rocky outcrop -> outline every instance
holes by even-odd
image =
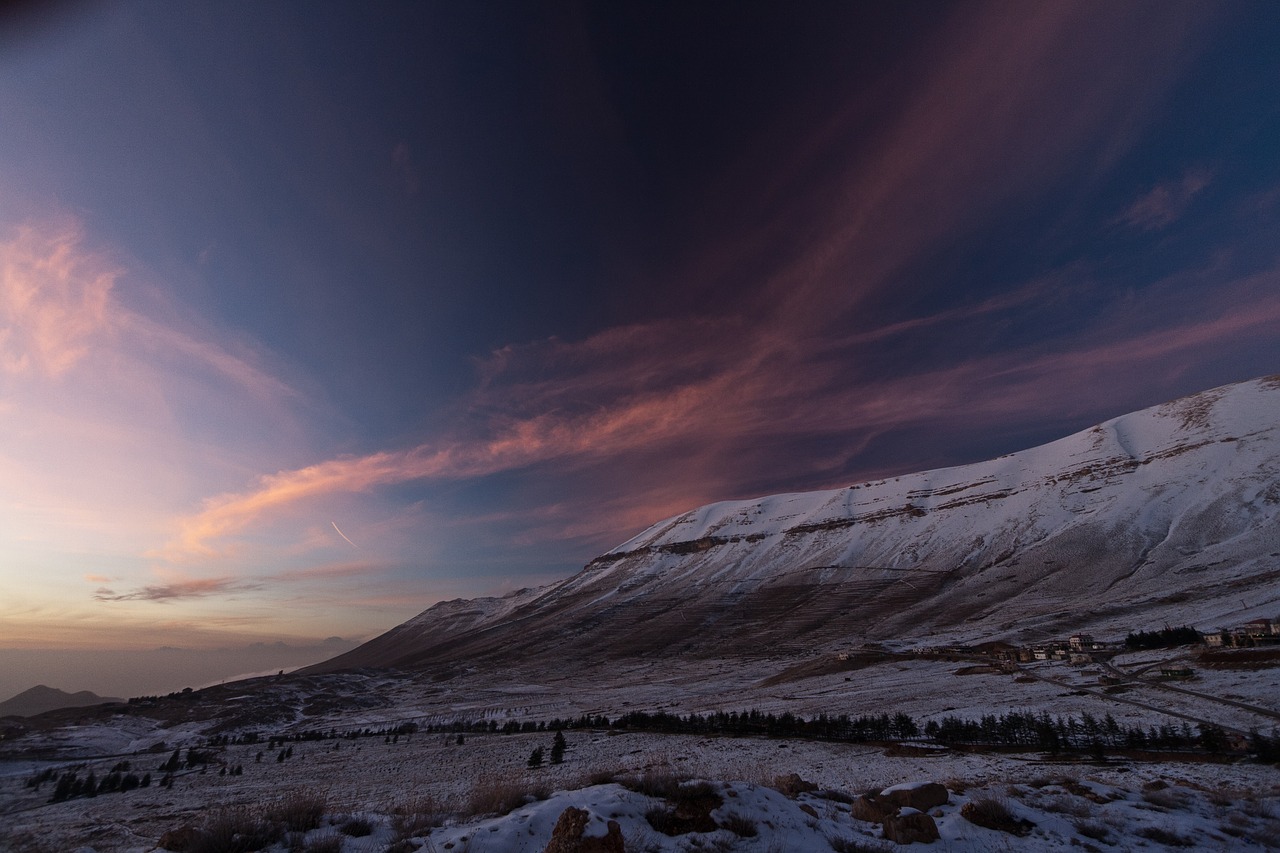
[[[542,853],[626,853],[620,826],[615,820],[609,820],[606,825],[607,829],[605,836],[586,836],[585,831],[591,816],[588,811],[571,806],[564,811],[557,821],[548,844]]]
[[[856,798],[851,805],[851,812],[854,819],[872,823],[883,823],[886,818],[896,813],[898,807],[877,795],[869,793]]]
[[[932,808],[946,804],[949,800],[948,792],[943,784],[932,782],[915,783],[893,786],[882,791],[880,797],[899,808],[911,808],[924,812]]]
[[[891,815],[885,819],[883,832],[885,838],[898,844],[929,843],[938,840],[940,836],[936,823],[932,817],[913,808],[904,808],[897,814]]]

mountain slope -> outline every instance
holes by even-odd
[[[1280,375],[1210,390],[1109,421],[1050,444],[984,462],[824,491],[711,504],[658,523],[558,584],[497,599],[445,602],[347,654],[312,668],[312,672],[367,666],[416,667],[522,654],[583,659],[655,654],[726,656],[792,653],[868,640],[1034,638],[1078,630],[1115,631],[1185,622],[1210,627],[1280,610]]]
[[[0,716],[32,716],[56,709],[87,706],[122,701],[114,698],[101,697],[89,691],[70,693],[43,685],[38,685],[0,703]]]

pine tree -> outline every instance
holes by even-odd
[[[557,765],[562,763],[567,743],[562,731],[557,731],[553,743],[550,754],[550,762]]]
[[[530,755],[526,765],[530,768],[537,768],[542,766],[543,762],[543,750],[541,746],[534,749]]]

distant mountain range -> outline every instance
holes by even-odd
[[[70,693],[43,685],[38,685],[0,703],[0,717],[9,716],[32,716],[61,708],[80,707],[125,701],[117,698],[102,697],[88,691]]]
[[[993,460],[821,491],[711,504],[662,521],[558,583],[494,598],[443,602],[358,648],[302,672],[318,673],[357,668],[416,668],[528,657],[567,661],[674,655],[723,658],[830,650],[868,641],[914,643],[1032,640],[1081,630],[1122,635],[1132,629],[1188,624],[1204,629],[1280,613],[1280,375],[1218,388],[1116,418],[1060,440]]]

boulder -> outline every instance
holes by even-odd
[[[619,823],[613,820],[608,821],[606,834],[602,836],[586,836],[585,831],[590,818],[590,812],[570,806],[561,814],[552,832],[551,838],[543,853],[626,853]]]
[[[900,813],[885,818],[883,832],[885,838],[898,844],[909,844],[917,842],[931,843],[939,839],[940,835],[936,823],[932,817],[913,808],[904,808]]]
[[[805,780],[796,773],[776,777],[772,787],[790,798],[795,798],[800,794],[817,790],[818,786],[814,783]]]
[[[885,818],[897,812],[897,806],[885,799],[869,793],[854,799],[851,805],[851,813],[854,818],[863,821],[875,823],[883,823]]]
[[[897,807],[913,808],[923,812],[948,803],[949,797],[946,787],[938,782],[917,782],[893,786],[882,791],[880,796]]]

